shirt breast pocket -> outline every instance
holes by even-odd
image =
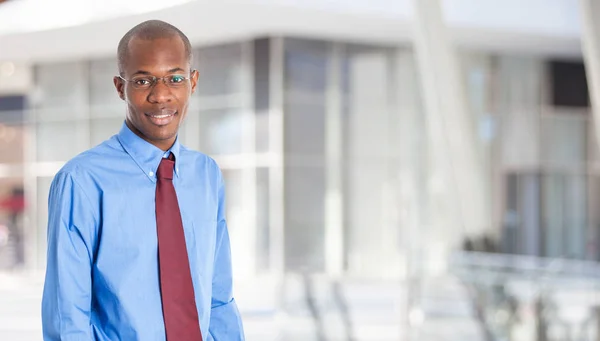
[[[192,219],[184,215],[183,219],[186,242],[190,259],[190,267],[193,269],[211,269],[214,260],[215,244],[217,222],[216,219]]]

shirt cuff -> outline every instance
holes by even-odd
[[[245,341],[243,326],[240,314],[234,299],[225,304],[215,307],[211,309],[211,314],[209,331],[210,335],[214,341]]]

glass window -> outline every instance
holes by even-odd
[[[541,61],[531,58],[502,56],[497,59],[494,97],[497,101],[496,109],[501,117],[502,149],[502,162],[509,167],[538,167],[540,160],[540,111],[542,87],[543,69]]]
[[[101,119],[95,119],[91,120],[90,125],[90,138],[91,146],[95,146],[108,139],[112,136],[118,133],[123,123],[124,118],[105,118]]]
[[[259,153],[264,152],[268,152],[270,148],[269,143],[270,143],[269,136],[270,131],[269,124],[269,112],[265,111],[261,113],[256,113],[255,118],[255,136],[256,152]]]
[[[586,156],[591,166],[595,169],[600,169],[600,150],[598,140],[595,131],[594,124],[588,124],[586,134],[587,138],[586,145],[588,151]]]
[[[596,209],[600,206],[600,176],[596,175],[588,176],[587,197],[587,202],[586,206],[588,213],[588,230],[586,234],[586,258],[591,260],[600,261],[600,210]]]
[[[395,141],[400,131],[397,123],[399,118],[393,111],[391,96],[397,90],[391,88],[393,71],[391,67],[389,50],[356,46],[349,49],[346,55],[347,63],[348,91],[343,99],[348,114],[344,120],[343,168],[344,176],[345,218],[347,229],[347,258],[349,271],[364,276],[390,276],[398,271],[398,267],[394,265],[398,256],[400,239],[398,233],[396,217],[392,212],[396,212],[399,204],[396,195],[396,176],[400,170],[395,160],[401,156]]]
[[[23,188],[23,177],[12,177],[10,178],[0,178],[0,271],[15,266],[19,266],[24,264],[24,256],[26,249],[23,211],[25,202]]]
[[[536,173],[524,173],[522,174],[510,174],[507,178],[507,211],[505,217],[505,233],[507,233],[505,241],[511,244],[505,244],[505,251],[520,254],[539,256],[541,255],[541,239],[542,235],[540,231],[540,176]]]
[[[234,273],[239,276],[250,275],[254,269],[256,252],[255,243],[255,234],[254,223],[249,218],[253,215],[246,209],[252,205],[246,201],[249,199],[248,194],[251,189],[247,187],[244,181],[247,169],[223,169],[222,171],[225,183],[226,195],[226,211],[228,225],[232,248],[232,263],[235,268]]]
[[[81,152],[85,151],[89,146],[88,122],[74,121],[76,122],[49,122],[37,123],[35,132],[36,136],[37,156],[37,161],[67,161]]]
[[[284,147],[286,155],[285,182],[285,263],[287,269],[298,271],[323,271],[325,267],[325,192],[326,188],[325,177],[325,131],[327,67],[330,54],[329,44],[325,42],[294,39],[286,39],[284,66],[285,70],[284,85],[285,95],[284,112]]]
[[[234,108],[218,109],[201,111],[199,114],[200,122],[200,151],[209,154],[233,154],[247,152],[249,147],[243,144],[247,131],[250,127],[248,123],[247,116],[243,110]]]
[[[550,166],[577,167],[581,168],[585,167],[587,148],[586,150],[587,117],[582,115],[554,114],[550,115],[543,115],[541,120],[542,140],[542,161],[546,164]]]
[[[226,204],[227,218],[232,232],[235,230],[237,225],[243,222],[245,220],[240,219],[244,207],[243,204],[243,194],[241,190],[243,178],[242,170],[238,169],[222,169],[222,173],[225,184],[226,194]]]
[[[265,152],[269,150],[269,111],[271,103],[270,92],[270,70],[271,66],[270,53],[270,39],[257,39],[254,44],[254,87],[255,133],[256,152]]]
[[[23,150],[26,133],[26,127],[22,125],[7,125],[0,123],[0,163],[22,163],[24,160]]]
[[[325,110],[324,103],[295,103],[287,102],[285,109],[285,151],[293,158],[297,156],[314,156],[323,157],[325,146]]]
[[[544,255],[548,257],[572,258],[585,259],[587,246],[587,212],[586,203],[587,199],[586,186],[586,180],[584,175],[566,174],[543,175],[543,186],[541,194],[542,210],[544,226]]]
[[[506,56],[502,56],[498,58],[497,73],[498,77],[497,92],[499,103],[503,109],[518,109],[537,108],[542,102],[541,96],[544,65],[541,60],[533,58]]]
[[[325,95],[327,76],[327,69],[329,53],[329,44],[324,42],[293,39],[285,39],[285,90],[293,94],[298,92],[316,94],[323,96]]]
[[[125,110],[124,103],[119,97],[116,91],[112,78],[118,74],[117,62],[116,58],[109,58],[111,59],[97,60],[90,62],[89,80],[90,84],[90,113],[91,117],[117,117],[123,115]]]
[[[88,75],[87,64],[83,62],[70,63],[43,64],[36,67],[36,79],[37,91],[34,97],[37,108],[44,109],[48,109],[52,108],[54,110],[46,110],[36,111],[38,120],[45,120],[68,119],[86,117],[87,113],[86,109],[88,105]]]
[[[566,234],[564,249],[567,257],[579,259],[585,259],[587,252],[587,228],[588,222],[586,202],[587,202],[587,180],[585,175],[567,175],[565,178],[565,191],[563,200],[565,205],[565,216],[564,227]]]
[[[510,167],[539,167],[540,161],[540,138],[539,109],[523,110],[525,109],[514,109],[503,113],[501,131],[502,129],[502,161],[505,166]]]
[[[218,46],[204,47],[196,50],[194,59],[195,63],[191,66],[198,69],[199,73],[199,80],[196,93],[202,96],[212,96],[232,94],[238,93],[243,91],[242,80],[243,65],[242,60],[242,44],[231,44]]]
[[[545,223],[544,236],[545,234],[544,255],[548,257],[562,257],[566,256],[566,251],[563,247],[563,241],[565,237],[564,230],[564,218],[565,214],[564,205],[564,182],[562,177],[558,175],[548,175],[543,177],[543,195],[542,199],[543,207],[543,218]]]
[[[37,246],[37,263],[40,268],[44,268],[46,263],[47,235],[48,213],[48,200],[49,192],[53,177],[37,177],[37,195],[36,202],[37,206],[36,210],[37,220],[37,226],[35,234]]]
[[[325,233],[324,229],[325,183],[325,172],[321,162],[314,162],[315,166],[310,164],[285,167],[285,213],[285,250],[286,268],[295,271],[324,271],[324,239]]]
[[[25,113],[25,109],[27,105],[27,100],[25,96],[20,95],[8,96],[4,96],[0,95],[0,123],[13,125],[17,124],[21,124],[26,120]]]
[[[267,271],[270,267],[270,251],[271,245],[270,241],[269,206],[269,168],[258,168],[256,171],[256,205],[257,227],[257,241],[256,245],[257,259],[257,269],[260,271]]]

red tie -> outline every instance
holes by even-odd
[[[172,180],[175,161],[163,158],[157,172],[156,203],[156,215],[158,242],[160,285],[166,336],[167,341],[202,341],[202,339],[193,286],[183,226],[176,194]]]

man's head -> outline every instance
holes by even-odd
[[[150,20],[139,24],[126,33],[119,43],[118,48],[118,58],[119,76],[114,77],[114,83],[119,95],[127,104],[126,122],[129,128],[142,138],[160,148],[166,151],[174,143],[179,127],[187,113],[189,98],[195,90],[199,74],[191,69],[192,50],[188,38],[177,28],[167,23],[156,20]]]

